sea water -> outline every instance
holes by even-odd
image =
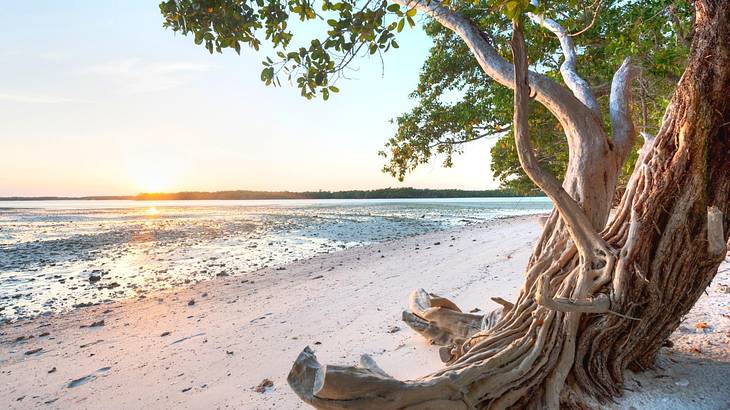
[[[0,322],[124,298],[139,297],[151,291],[181,286],[221,276],[242,275],[265,267],[282,266],[293,261],[347,248],[471,224],[508,216],[542,213],[552,208],[547,198],[471,198],[463,199],[317,200],[173,201],[0,201]]]

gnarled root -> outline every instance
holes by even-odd
[[[481,315],[462,312],[455,303],[448,299],[429,293],[422,289],[418,289],[411,292],[409,304],[410,311],[403,311],[402,320],[411,328],[434,344],[444,346],[440,351],[441,361],[448,362],[454,358],[453,349],[460,348],[464,341],[478,332],[492,328],[506,312],[512,308],[513,304],[501,298],[493,298],[494,301],[502,305],[502,307]]]

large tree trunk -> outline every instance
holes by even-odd
[[[520,295],[514,303],[504,302],[503,314],[478,317],[461,314],[452,302],[417,291],[412,298],[413,312],[406,315],[412,326],[437,342],[449,345],[442,353],[448,364],[441,370],[413,381],[398,381],[385,374],[369,357],[363,357],[360,368],[319,365],[309,347],[299,356],[289,376],[289,384],[302,399],[318,408],[441,409],[583,406],[589,398],[603,400],[622,394],[623,374],[626,368],[642,369],[652,365],[659,348],[712,280],[725,254],[730,224],[730,15],[730,0],[703,0],[697,2],[696,26],[688,66],[670,103],[658,136],[646,143],[616,213],[600,234],[594,229],[603,227],[597,211],[585,212],[586,199],[568,185],[564,189],[532,163],[525,118],[528,75],[522,59],[520,30],[515,30],[515,127],[517,144],[526,173],[551,197],[557,207],[536,247]],[[581,184],[582,188],[603,182],[591,171],[602,166],[581,160],[574,163],[576,175],[594,175]]]

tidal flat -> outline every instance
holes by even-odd
[[[32,201],[0,202],[0,322],[32,317],[121,299],[144,298],[149,292],[183,287],[217,277],[243,275],[268,267],[283,269],[291,262],[356,246],[360,246],[512,216],[547,212],[552,206],[546,198],[479,198],[475,199],[377,200],[143,201]]]

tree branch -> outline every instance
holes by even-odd
[[[613,142],[618,161],[622,164],[630,151],[635,140],[636,133],[631,114],[631,101],[632,97],[631,88],[631,82],[635,76],[636,70],[630,62],[630,58],[626,58],[620,67],[613,76],[609,101],[609,108],[612,130]]]
[[[585,105],[599,118],[601,117],[599,105],[591,88],[588,82],[583,79],[577,72],[577,57],[574,44],[571,37],[560,24],[553,20],[533,13],[527,13],[532,21],[555,34],[559,40],[563,54],[565,59],[560,68],[561,75],[566,84],[577,98]]]
[[[541,167],[531,146],[528,121],[529,105],[528,63],[523,30],[519,23],[515,21],[513,25],[513,31],[511,43],[515,65],[514,118],[514,128],[515,142],[520,163],[528,177],[544,192],[549,196],[564,221],[569,232],[584,262],[589,265],[593,263],[596,258],[596,248],[600,249],[607,253],[605,244],[594,228],[581,207],[563,188],[557,179]]]
[[[553,310],[564,312],[597,313],[610,313],[610,299],[604,294],[600,294],[596,297],[583,299],[557,298],[550,297],[549,281],[542,275],[538,280],[538,289],[535,295],[535,299],[538,304]]]
[[[392,2],[408,7],[415,7],[458,35],[466,44],[474,55],[485,74],[504,86],[514,89],[514,66],[499,54],[487,36],[465,17],[441,5],[440,1],[432,0],[391,0]],[[585,128],[585,119],[592,111],[584,104],[574,96],[572,92],[546,76],[529,70],[529,82],[535,94],[535,99],[551,111],[566,129],[580,129]],[[568,132],[568,138],[578,137]]]

